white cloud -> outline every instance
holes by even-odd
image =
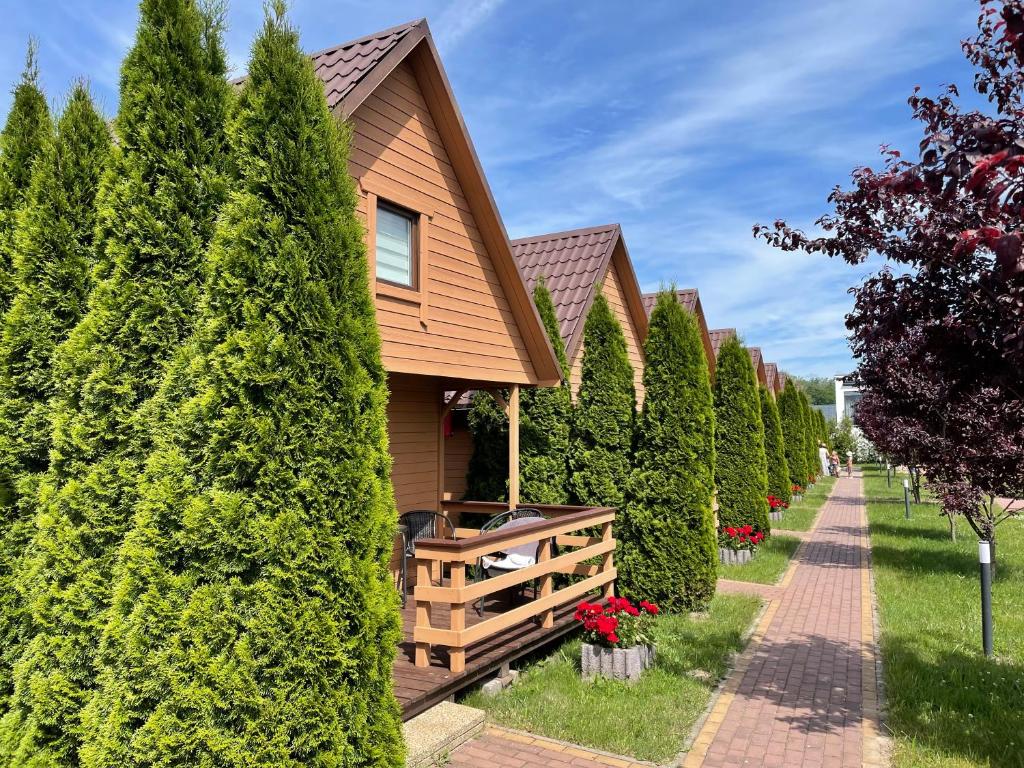
[[[436,23],[431,23],[439,48],[443,54],[457,45],[464,37],[489,19],[503,4],[505,0],[453,0],[437,18]]]

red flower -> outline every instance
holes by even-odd
[[[614,632],[610,632],[612,633],[607,634],[606,639],[608,642],[614,644],[619,642],[618,636]]]

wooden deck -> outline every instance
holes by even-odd
[[[519,658],[572,631],[577,624],[573,617],[578,599],[556,609],[554,613],[554,626],[547,630],[541,629],[534,620],[528,620],[499,635],[481,641],[467,648],[465,671],[456,675],[449,671],[447,650],[443,648],[433,648],[430,667],[415,667],[415,647],[412,636],[415,623],[415,604],[410,595],[407,606],[402,610],[404,635],[394,666],[395,693],[402,707],[404,720],[408,720],[423,711],[494,673],[504,664]],[[476,610],[467,607],[466,614],[467,627],[508,610],[509,602],[488,599],[483,616],[478,616]],[[432,619],[436,626],[448,626],[449,610],[435,605]]]

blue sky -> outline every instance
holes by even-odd
[[[959,49],[959,40],[974,31],[978,5],[971,0],[823,0],[680,2],[556,2],[540,0],[293,0],[290,13],[310,51],[426,15],[511,237],[618,221],[622,224],[641,285],[647,291],[670,283],[699,289],[711,327],[735,326],[748,344],[762,346],[767,357],[796,375],[832,375],[852,368],[843,319],[852,302],[846,290],[870,271],[821,258],[781,253],[752,240],[751,225],[782,217],[807,228],[826,209],[827,192],[857,165],[878,163],[877,147],[884,142],[912,153],[920,136],[905,101],[915,84],[933,93],[950,81],[969,91],[972,74]],[[14,85],[22,66],[27,36],[38,37],[43,85],[56,103],[75,77],[86,76],[106,113],[116,111],[118,68],[134,32],[137,3],[126,0],[6,0],[0,39],[0,83]],[[244,71],[249,45],[263,15],[260,2],[235,0],[228,7],[227,43],[235,69]],[[0,93],[0,115],[5,115],[11,98]]]

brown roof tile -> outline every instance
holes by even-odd
[[[562,338],[570,355],[575,348],[574,342],[584,326],[581,320],[593,299],[595,288],[604,275],[621,232],[618,224],[602,226],[523,238],[512,241],[513,253],[531,293],[542,276],[553,300]]]
[[[766,363],[765,367],[767,382],[767,387],[769,391],[776,391],[777,387],[778,369],[776,363]]]
[[[748,352],[750,356],[752,364],[756,370],[762,361],[762,353],[760,348],[754,347],[748,347]]]
[[[697,289],[678,289],[676,293],[679,303],[688,311],[692,313],[695,312],[698,299],[698,293]],[[643,302],[645,310],[649,316],[656,303],[657,298],[659,291],[643,294]]]
[[[717,361],[722,344],[728,339],[737,337],[735,328],[727,328],[721,329],[710,330],[709,333],[716,361]]]
[[[370,71],[414,29],[425,23],[423,18],[310,54],[316,74],[323,84],[329,108],[333,110],[366,76]],[[243,76],[232,81],[233,85],[240,85],[247,78]]]

